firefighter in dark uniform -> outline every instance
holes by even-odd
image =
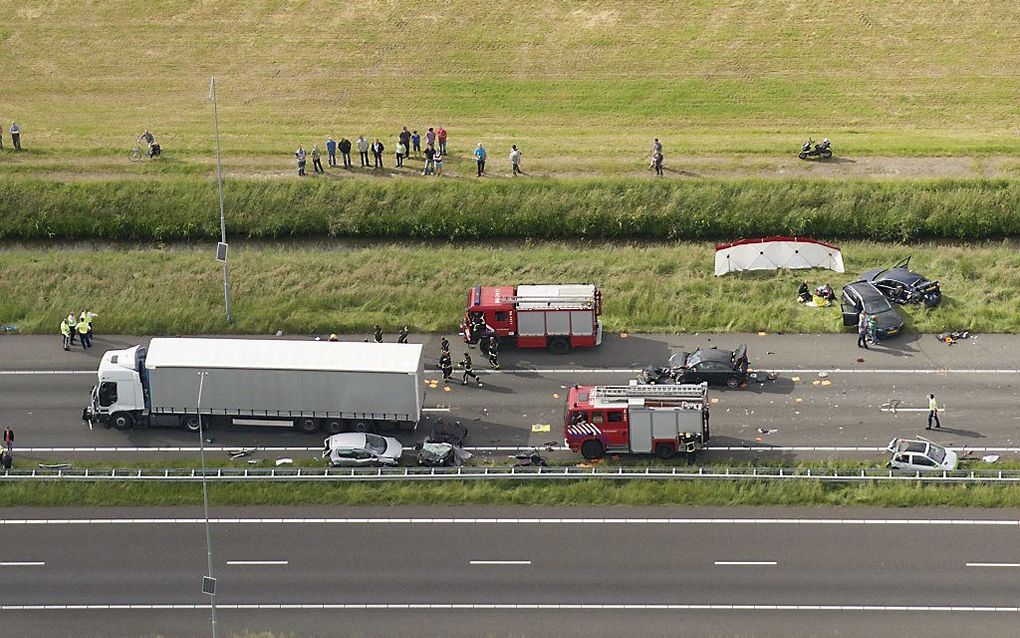
[[[374,343],[383,343],[383,337],[382,330],[379,324],[374,324]]]
[[[477,375],[473,370],[473,364],[470,356],[466,351],[463,359],[459,364],[463,369],[462,385],[467,385],[469,377],[474,379],[478,386],[481,387],[482,383]]]
[[[472,338],[471,340],[472,344],[477,343],[481,343],[485,333],[485,324],[484,315],[478,311],[472,316],[471,323],[471,334]]]
[[[498,360],[499,350],[499,342],[498,337],[489,337],[487,350],[489,363],[492,369],[499,369],[500,367]]]
[[[444,351],[441,355],[438,365],[442,372],[444,383],[449,382],[452,376],[453,368],[452,359],[448,351]]]
[[[441,348],[441,353],[449,355],[450,353],[450,344],[446,337],[442,337],[440,346]]]
[[[408,327],[404,325],[399,332],[397,343],[405,344],[408,343],[408,338],[409,334]]]

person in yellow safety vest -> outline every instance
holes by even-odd
[[[75,341],[76,327],[77,321],[73,312],[68,314],[66,321],[68,324],[70,331],[70,345],[74,345]]]
[[[91,347],[91,337],[89,323],[83,319],[76,324],[76,329],[82,344],[83,350],[86,350]]]
[[[98,316],[97,314],[92,312],[88,310],[83,310],[80,316],[80,320],[85,321],[88,325],[88,332],[91,339],[93,331],[93,326],[92,326],[94,318]]]
[[[60,329],[62,337],[62,342],[64,351],[70,351],[71,330],[70,326],[66,320],[67,319],[63,319],[60,325]]]

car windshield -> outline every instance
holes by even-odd
[[[378,435],[372,434],[366,434],[366,449],[371,452],[378,455],[385,453],[387,446],[384,438]]]
[[[942,464],[946,456],[946,452],[945,448],[935,444],[930,444],[929,449],[927,456],[933,460],[938,464]]]

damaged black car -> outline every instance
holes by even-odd
[[[923,304],[930,309],[936,306],[941,302],[941,294],[939,282],[930,280],[909,268],[910,256],[887,269],[875,269],[864,272],[855,282],[870,283],[882,293],[889,301],[899,304]]]

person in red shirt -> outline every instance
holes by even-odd
[[[437,131],[437,138],[439,146],[439,152],[444,155],[448,154],[447,153],[446,143],[447,141],[447,132],[444,127],[440,125]]]

